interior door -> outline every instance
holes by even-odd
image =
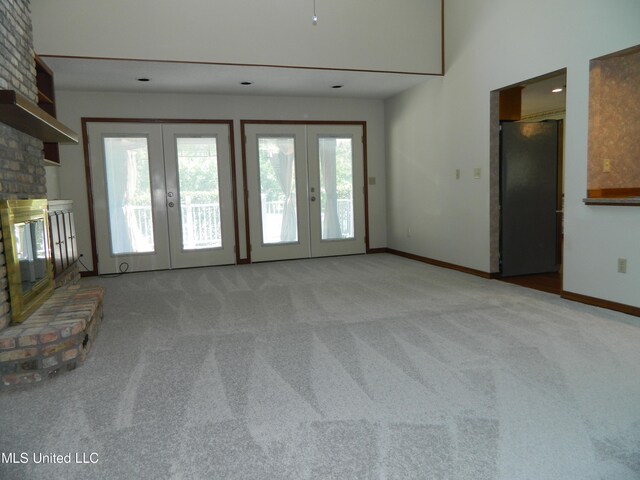
[[[111,123],[90,123],[88,127],[99,274],[226,264],[235,262],[234,220],[229,129],[226,123],[179,124]]]
[[[559,208],[557,204],[558,162],[558,121],[548,121],[535,123],[513,122],[502,123],[501,141],[501,276],[512,276],[559,271],[557,254],[557,212]]]
[[[252,262],[362,253],[366,252],[365,233],[364,183],[364,153],[362,125],[249,124],[245,127],[247,186],[248,192],[249,224]]]

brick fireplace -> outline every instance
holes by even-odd
[[[12,326],[11,298],[9,294],[5,242],[7,236],[0,231],[0,389],[28,383],[33,383],[54,376],[61,371],[73,369],[86,358],[101,319],[103,291],[99,288],[84,288],[78,285],[79,275],[77,264],[69,265],[62,279],[56,285],[65,285],[56,289],[50,299],[21,324]],[[35,105],[38,101],[30,6],[30,0],[0,1],[0,90],[14,91]],[[0,121],[0,200],[19,199],[45,199],[47,191],[45,169],[43,165],[43,142]]]
[[[30,10],[30,0],[17,0],[9,2],[0,2],[0,85],[0,89],[15,90],[30,100],[37,102],[37,92]],[[0,199],[29,199],[46,198],[46,180],[43,162],[43,142],[0,122]],[[11,319],[4,246],[3,241],[0,245],[0,331],[8,326]]]

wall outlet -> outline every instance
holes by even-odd
[[[618,272],[621,273],[627,273],[627,259],[625,258],[619,258],[618,261]]]
[[[603,162],[603,173],[610,173],[611,171],[611,160],[607,159],[606,158]]]
[[[456,169],[455,172],[455,176],[456,180],[459,180],[460,178],[460,169]]]
[[[408,226],[407,225],[406,232],[406,238],[411,238],[411,228]]]
[[[370,176],[372,177],[368,177],[368,183],[371,187],[372,186],[376,185],[376,177]]]
[[[473,172],[474,178],[475,179],[480,179],[481,177],[481,168],[474,168]]]

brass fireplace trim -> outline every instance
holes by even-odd
[[[49,298],[54,289],[53,272],[51,261],[48,210],[48,203],[46,199],[35,199],[33,200],[6,200],[0,203],[0,214],[1,218],[11,306],[12,324],[21,323]],[[36,282],[28,292],[23,293],[20,264],[17,251],[15,234],[13,226],[17,223],[28,222],[42,219],[44,231],[45,274],[42,279]]]

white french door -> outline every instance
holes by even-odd
[[[365,233],[363,134],[361,125],[249,124],[245,124],[246,160],[250,240],[252,262],[362,253],[366,252]]]
[[[308,163],[309,167],[310,217],[311,257],[366,253],[365,235],[364,149],[362,127],[358,125],[310,125],[307,130]]]
[[[88,123],[98,269],[100,274],[226,264],[235,263],[234,213],[233,209],[229,127],[227,123],[187,124],[107,123]]]

